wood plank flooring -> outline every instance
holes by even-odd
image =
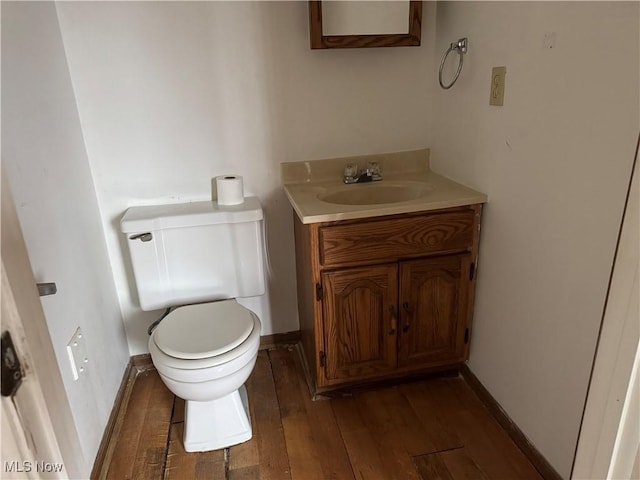
[[[223,450],[203,453],[185,453],[182,445],[184,401],[174,397],[164,386],[155,370],[144,372],[137,377],[121,430],[116,432],[114,452],[101,477],[116,480],[130,479],[205,480],[313,480],[317,479],[354,480],[440,480],[541,479],[537,471],[491,416],[461,377],[436,378],[406,384],[361,390],[336,398],[313,401],[310,396],[296,351],[284,348],[260,351],[255,368],[247,384],[254,438],[243,444]]]

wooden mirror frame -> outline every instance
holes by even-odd
[[[322,16],[322,1],[318,0],[309,0],[309,7],[310,39],[311,49],[344,48],[359,48],[382,47],[405,46],[419,46],[421,42],[422,1],[411,0],[409,8],[409,29],[407,34],[350,35],[323,35]]]

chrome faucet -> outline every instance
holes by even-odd
[[[353,163],[349,163],[345,165],[343,182],[346,184],[362,183],[382,180],[379,163],[375,162],[368,162],[366,169],[360,172],[357,164]]]

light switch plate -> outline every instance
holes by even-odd
[[[503,106],[504,102],[505,79],[506,75],[506,66],[502,66],[498,67],[493,67],[492,71],[490,91],[490,99],[489,104],[496,106]]]

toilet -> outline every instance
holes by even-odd
[[[121,220],[121,231],[126,234],[140,307],[144,310],[171,309],[152,332],[148,345],[152,361],[167,388],[185,401],[184,447],[187,452],[217,450],[250,440],[252,433],[245,382],[254,368],[260,341],[261,323],[257,315],[235,299],[263,295],[265,290],[263,232],[262,227],[263,213],[257,197],[246,197],[241,205],[222,206],[210,201],[128,208]]]

